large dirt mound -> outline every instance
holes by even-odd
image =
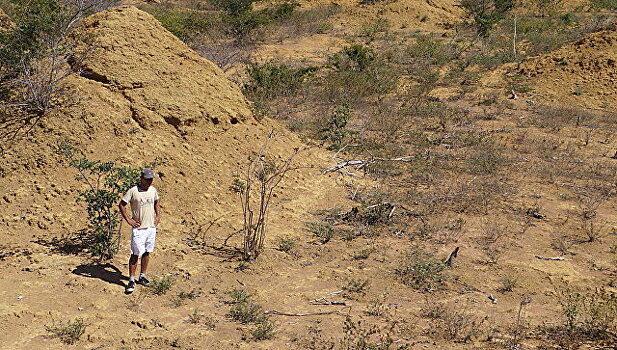
[[[121,92],[130,103],[134,119],[140,126],[147,128],[157,124],[167,123],[177,128],[191,124],[201,120],[207,120],[215,123],[235,123],[245,119],[251,114],[246,102],[238,88],[225,78],[222,72],[217,66],[200,56],[162,27],[152,16],[133,7],[123,7],[100,13],[87,19],[84,24],[84,29],[96,38],[96,44],[100,49],[93,59],[87,61],[81,75],[101,83],[113,91]]]
[[[150,15],[128,5],[98,13],[86,19],[83,27],[94,44],[94,55],[85,61],[83,73],[69,77],[67,84],[72,92],[71,103],[43,118],[27,137],[19,140],[0,156],[0,199],[0,221],[13,233],[27,228],[28,234],[19,236],[18,240],[27,242],[37,233],[54,234],[70,232],[84,226],[83,205],[74,202],[81,184],[74,180],[76,170],[58,165],[63,159],[52,151],[59,141],[66,140],[84,151],[88,158],[141,166],[159,157],[165,162],[158,170],[159,178],[157,187],[165,194],[165,205],[176,210],[165,223],[176,232],[192,231],[191,226],[212,220],[213,216],[234,212],[237,200],[228,189],[233,177],[246,163],[247,155],[261,147],[270,135],[277,135],[268,145],[272,157],[286,157],[293,148],[303,146],[299,139],[268,119],[258,121],[253,118],[249,105],[239,88],[227,79],[219,68],[193,51],[165,29]],[[295,199],[306,188],[300,179],[306,177],[308,170],[296,172],[291,178]],[[314,151],[305,154],[301,161],[305,165],[324,163],[326,153]],[[227,214],[218,224],[231,228],[240,219]],[[310,201],[299,200],[299,209],[311,206]],[[15,238],[4,237],[3,242],[16,243]]]
[[[155,185],[160,193],[163,212],[152,269],[154,275],[184,270],[187,275],[200,276],[220,267],[220,262],[197,253],[189,255],[185,239],[196,236],[208,244],[219,245],[241,227],[242,213],[237,197],[228,189],[235,175],[244,173],[248,155],[268,143],[267,154],[274,159],[284,159],[297,147],[304,147],[299,139],[268,119],[256,120],[239,88],[229,81],[218,67],[198,55],[166,30],[151,16],[133,7],[120,7],[97,14],[85,20],[84,28],[94,44],[95,54],[85,62],[83,74],[71,76],[66,83],[72,93],[65,107],[46,115],[27,137],[16,140],[0,157],[0,252],[12,252],[9,259],[1,259],[0,271],[7,282],[0,290],[0,329],[4,335],[2,342],[6,348],[64,348],[58,340],[50,341],[43,326],[57,319],[73,319],[79,302],[81,316],[89,326],[88,339],[114,348],[144,340],[144,336],[132,330],[133,318],[128,317],[121,282],[128,254],[128,228],[124,225],[120,254],[112,261],[117,276],[100,275],[85,264],[85,254],[75,255],[74,239],[88,222],[83,202],[76,201],[78,194],[86,185],[75,179],[77,171],[66,166],[53,150],[58,141],[67,140],[82,150],[90,160],[114,161],[139,167],[161,157],[164,163],[156,168]],[[302,153],[296,163],[301,169],[288,174],[275,194],[270,211],[270,231],[266,244],[271,246],[276,237],[303,234],[303,222],[312,210],[332,206],[342,192],[329,177],[320,175],[318,171],[329,160],[326,152],[313,149]],[[171,338],[186,333],[184,315],[177,314],[166,326]],[[209,346],[200,348],[229,348],[230,337],[207,338],[186,334]],[[160,315],[171,315],[160,305],[152,305]],[[12,296],[17,292],[29,300],[23,304]],[[236,327],[221,327],[224,334],[231,335]],[[154,335],[146,340],[157,343],[162,335]],[[25,268],[36,272],[36,276],[24,276]],[[237,235],[228,243],[237,247]],[[217,274],[217,282],[228,278]]]
[[[591,34],[571,44],[550,53],[533,58],[520,64],[518,70],[520,74],[531,78],[533,91],[550,100],[563,102],[570,101],[588,107],[597,107],[604,108],[616,105],[614,97],[617,92],[617,32],[614,28]]]

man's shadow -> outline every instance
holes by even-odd
[[[128,277],[125,277],[117,267],[109,263],[105,264],[83,264],[76,267],[71,273],[81,276],[92,278],[96,278],[100,279],[109,283],[116,284],[124,287],[127,285],[122,281],[128,281]]]

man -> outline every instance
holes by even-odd
[[[144,168],[141,173],[140,181],[139,185],[133,187],[124,195],[119,204],[120,211],[123,217],[131,227],[131,255],[129,261],[129,281],[125,291],[128,295],[135,290],[135,284],[138,283],[147,286],[151,284],[146,277],[150,254],[154,249],[156,237],[156,227],[160,220],[160,205],[159,196],[157,190],[151,185],[155,174],[151,168]],[[139,258],[141,255],[141,267],[139,279],[135,281],[135,275]],[[130,202],[132,214],[133,215],[129,216],[127,206]]]

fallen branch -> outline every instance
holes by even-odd
[[[414,156],[411,155],[397,158],[386,158],[374,157],[366,159],[360,160],[350,160],[346,161],[325,169],[322,172],[323,175],[329,172],[336,171],[349,166],[353,166],[358,165],[358,169],[377,161],[395,161],[410,162]]]
[[[288,316],[308,316],[325,315],[339,313],[341,313],[342,309],[340,310],[329,311],[321,312],[299,313],[293,313],[283,312],[275,310],[267,310],[263,313],[268,314],[272,314]]]
[[[342,293],[343,291],[344,290],[339,290],[337,291],[331,292],[320,298],[318,298],[310,301],[308,302],[312,304],[329,305],[346,305],[346,303],[341,301],[330,301],[326,299],[328,297],[332,295],[336,295]]]
[[[534,256],[538,259],[543,260],[559,261],[563,261],[566,259],[563,257],[548,257]]]
[[[339,305],[346,306],[346,303],[343,301],[331,301],[327,300],[324,298],[319,298],[321,299],[316,299],[309,302],[309,303],[313,304],[324,305]]]

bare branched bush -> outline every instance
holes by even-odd
[[[600,223],[596,220],[587,220],[583,221],[583,236],[584,242],[589,242],[589,243],[597,241],[601,239],[606,233],[604,224]]]
[[[601,288],[594,291],[580,291],[567,286],[557,292],[559,303],[561,306],[564,322],[561,329],[569,334],[571,340],[600,339],[607,339],[617,328],[617,293]],[[553,331],[559,331],[559,329]]]
[[[564,255],[571,254],[570,249],[574,246],[575,242],[569,235],[563,234],[553,235],[553,237],[551,240],[551,248],[552,248]]]
[[[48,111],[60,103],[60,96],[66,96],[69,92],[63,83],[70,74],[80,70],[83,60],[93,52],[86,41],[86,35],[77,30],[83,18],[91,14],[105,9],[113,5],[113,1],[99,0],[41,0],[31,2],[19,1],[10,14],[16,25],[0,34],[0,91],[0,125],[3,130],[0,134],[4,139],[12,139],[30,131]]]
[[[257,153],[249,156],[248,163],[244,178],[236,178],[231,186],[231,190],[237,194],[241,200],[243,216],[243,242],[242,255],[245,260],[251,260],[256,258],[263,250],[263,246],[267,231],[267,221],[270,202],[274,191],[288,172],[294,170],[293,165],[293,160],[300,150],[299,148],[295,148],[292,153],[287,159],[278,162],[267,156],[265,150],[267,145],[264,145]],[[257,199],[253,200],[252,196],[256,191]]]

